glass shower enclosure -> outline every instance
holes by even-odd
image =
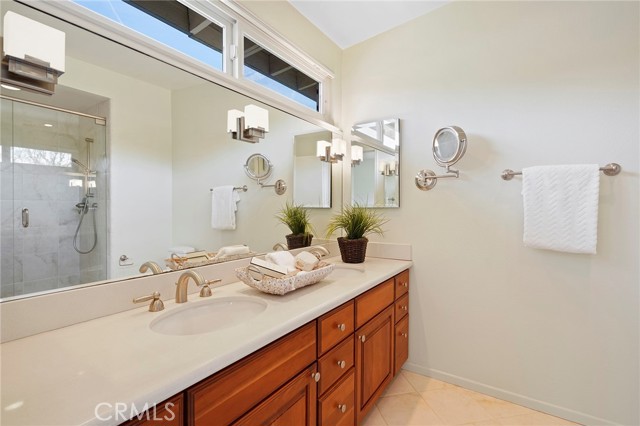
[[[103,280],[107,279],[107,189],[106,120],[100,117],[56,109],[4,97],[0,101],[1,126],[0,191],[1,246],[0,285],[2,299]]]

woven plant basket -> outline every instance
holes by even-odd
[[[343,237],[338,237],[337,239],[339,246],[341,254],[342,260],[345,263],[363,263],[365,260],[366,251],[368,239],[364,237],[357,239],[347,239]]]
[[[290,234],[286,235],[287,245],[289,250],[310,246],[313,236],[312,234]]]

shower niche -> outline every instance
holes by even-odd
[[[106,120],[99,113],[107,110],[107,99],[86,94],[83,112],[71,112],[67,109],[55,108],[5,96],[1,99],[2,131],[0,190],[1,208],[1,297],[6,298],[108,279],[107,258],[107,199]]]

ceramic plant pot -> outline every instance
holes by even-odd
[[[337,238],[341,254],[342,260],[345,263],[363,263],[365,260],[366,251],[368,239],[364,237],[357,239],[347,239],[343,237]]]
[[[313,234],[290,234],[286,235],[287,245],[289,250],[310,246],[313,238]]]

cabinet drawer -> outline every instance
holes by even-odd
[[[396,323],[406,316],[408,314],[409,304],[408,294],[406,294],[395,302],[395,321]]]
[[[354,365],[354,338],[352,334],[351,336],[326,354],[320,359],[318,364],[320,375],[319,389],[318,393],[321,395],[326,391],[346,372]]]
[[[347,375],[328,393],[320,399],[318,415],[319,421],[319,426],[351,426],[355,424],[355,378],[354,369],[351,369]]]
[[[407,314],[401,321],[396,324],[395,329],[395,356],[394,375],[398,373],[408,358],[408,348],[409,340],[408,335],[409,331],[408,327],[409,323],[409,317]]]
[[[408,292],[409,282],[409,270],[406,270],[396,275],[395,280],[395,298],[397,299],[399,298]]]
[[[323,354],[344,339],[353,333],[354,329],[354,303],[351,301],[343,305],[324,315],[318,319],[318,356]]]
[[[355,299],[356,319],[356,328],[359,328],[382,311],[394,301],[394,278],[390,279],[359,296]]]
[[[233,422],[316,360],[316,325],[314,321],[247,357],[230,367],[187,390],[188,412],[188,426],[198,426],[228,425]]]

